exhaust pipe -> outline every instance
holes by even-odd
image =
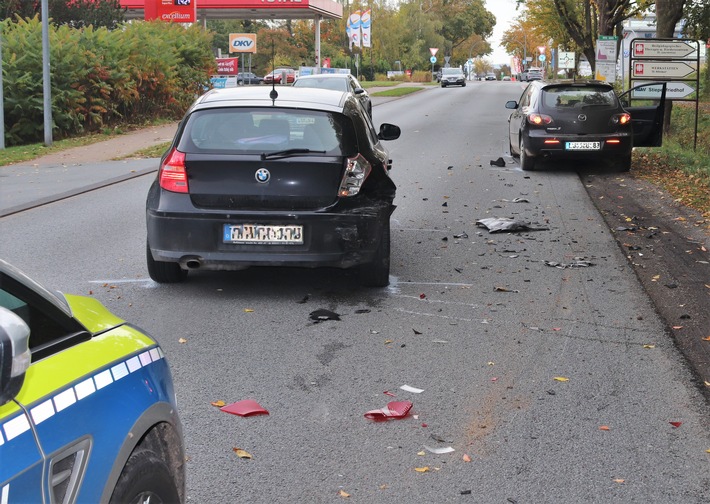
[[[201,265],[200,261],[196,259],[192,259],[185,262],[188,269],[199,269]]]

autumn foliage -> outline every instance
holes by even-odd
[[[179,25],[151,22],[128,24],[117,30],[89,27],[77,30],[66,25],[49,27],[53,137],[59,139],[98,130],[115,124],[167,116],[178,117],[205,88],[215,63],[211,48],[211,35],[198,27],[186,29]],[[0,23],[3,35],[2,58],[6,135],[8,145],[29,143],[40,140],[43,134],[43,98],[41,21],[36,17],[21,19],[7,19]]]

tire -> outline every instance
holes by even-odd
[[[378,247],[372,262],[360,266],[360,282],[363,286],[370,287],[386,287],[389,283],[390,261],[390,223],[388,217],[386,222],[383,227]]]
[[[520,136],[519,144],[520,146],[519,150],[520,150],[519,156],[521,169],[524,171],[530,171],[534,170],[535,164],[535,158],[526,154],[523,135],[521,131]]]
[[[244,85],[244,81],[242,80],[238,80],[237,83],[238,86],[240,86]]]
[[[442,88],[445,88],[446,86],[447,85],[442,82],[441,85]]]
[[[462,85],[462,87],[466,87],[466,83],[464,82]]]
[[[166,504],[179,503],[180,499],[176,483],[170,470],[166,463],[156,455],[152,450],[140,449],[130,456],[119,477],[110,500],[110,504]]]
[[[147,243],[146,252],[147,267],[150,278],[159,283],[178,283],[184,281],[188,275],[188,271],[182,269],[178,263],[158,261],[154,260],[148,244]]]
[[[631,153],[627,154],[624,154],[621,158],[616,161],[616,169],[620,172],[629,172],[631,168],[632,158]]]
[[[517,155],[514,151],[512,142],[511,142],[509,138],[509,150],[511,157],[515,158],[519,158],[521,154],[517,153]]]

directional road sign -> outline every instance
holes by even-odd
[[[558,54],[558,69],[575,69],[575,52],[568,52],[560,51]]]
[[[650,41],[637,40],[633,42],[632,50],[635,59],[661,59],[665,58],[677,60],[678,59],[683,59],[694,54],[698,49],[684,41],[660,40]]]
[[[632,76],[635,78],[682,79],[696,72],[697,70],[695,62],[665,61],[644,60],[634,62],[632,68]]]
[[[666,85],[666,99],[681,100],[695,93],[696,89],[685,82],[668,82]],[[662,86],[659,84],[635,88],[632,92],[633,98],[640,99],[658,99],[660,96]],[[643,85],[643,82],[635,82],[634,85]]]

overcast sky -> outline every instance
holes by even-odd
[[[504,32],[508,30],[513,20],[519,14],[516,10],[516,0],[485,0],[486,9],[494,14],[496,18],[496,23],[492,37],[488,40],[493,49],[492,55],[485,56],[495,64],[510,64],[510,56],[500,46],[500,41]]]

